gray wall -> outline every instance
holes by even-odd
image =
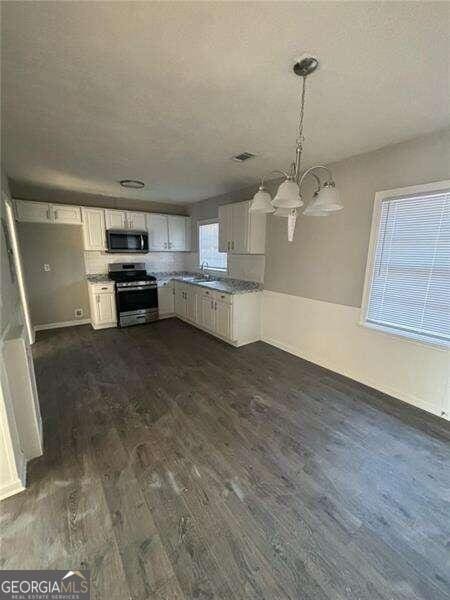
[[[302,297],[357,307],[361,306],[374,196],[376,191],[442,180],[450,178],[450,128],[428,136],[391,146],[330,165],[344,204],[344,210],[326,218],[300,217],[297,222],[294,241],[290,244],[287,240],[286,220],[269,217],[264,285],[266,289]]]
[[[4,200],[4,195],[9,197],[8,183],[5,174],[0,171],[2,176],[1,186],[0,215],[0,270],[1,268],[0,290],[1,295],[0,302],[0,337],[8,325],[13,327],[21,322],[20,299],[16,276],[14,268],[10,264],[8,253],[7,237],[9,238]]]
[[[20,222],[18,226],[26,282],[29,295],[29,299],[32,322],[34,326],[58,322],[70,321],[75,319],[74,308],[82,308],[84,312],[83,318],[89,318],[90,314],[83,254],[82,231],[81,226],[30,223]],[[44,263],[51,264],[51,272],[45,272],[43,268]]]

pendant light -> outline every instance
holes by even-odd
[[[343,207],[341,202],[332,177],[331,171],[325,165],[317,165],[308,169],[302,174],[300,170],[301,157],[303,148],[303,128],[306,88],[306,78],[318,68],[319,62],[317,58],[308,55],[295,64],[293,68],[295,74],[302,78],[302,85],[296,154],[296,159],[291,165],[289,173],[284,171],[272,171],[271,174],[281,174],[284,180],[280,185],[273,200],[264,186],[265,175],[262,179],[260,188],[253,198],[249,211],[270,214],[288,219],[288,240],[292,241],[299,208],[304,205],[301,194],[301,188],[306,177],[310,175],[314,177],[318,186],[312,200],[302,213],[306,216],[328,216],[331,212],[340,211]],[[326,171],[327,179],[322,183],[316,171]]]

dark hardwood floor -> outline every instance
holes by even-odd
[[[1,568],[89,568],[96,600],[174,599],[415,599],[438,600],[450,597],[450,424],[384,395],[260,342],[235,349],[173,318],[147,326],[94,332],[88,325],[40,333],[33,350],[45,428],[45,455],[29,464],[28,490],[1,503]]]

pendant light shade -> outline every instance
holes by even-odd
[[[271,201],[272,200],[270,194],[261,186],[258,191],[253,198],[252,202],[249,209],[250,212],[269,214],[274,212],[274,208]]]
[[[327,212],[332,212],[342,210],[343,206],[340,200],[338,191],[336,189],[334,183],[325,183],[318,193],[317,198],[313,202],[311,208],[313,208]]]
[[[279,217],[287,218],[289,215],[292,209],[280,207],[278,207],[273,214],[274,216]]]
[[[272,202],[273,206],[283,208],[287,208],[289,209],[301,207],[303,203],[300,196],[300,192],[299,187],[297,183],[291,179],[286,179],[279,187],[277,193],[275,197]]]

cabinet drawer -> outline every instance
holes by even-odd
[[[217,291],[213,293],[215,296],[214,300],[222,302],[226,304],[232,304],[233,295]]]
[[[114,289],[115,283],[111,283],[107,282],[109,283],[97,284],[91,284],[91,290],[93,294],[109,293],[113,293],[115,288]]]

